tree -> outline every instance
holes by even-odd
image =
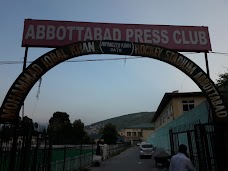
[[[103,136],[102,138],[104,139],[105,143],[110,144],[115,144],[117,139],[118,132],[115,125],[111,124],[112,123],[107,123],[104,127],[102,132]]]
[[[72,143],[72,126],[69,119],[69,115],[67,113],[63,112],[56,112],[52,115],[54,116],[50,118],[48,128],[48,135],[51,136],[51,141],[52,139],[53,144],[68,144]]]
[[[34,125],[32,124],[34,124],[32,119],[26,116],[22,117],[24,118],[19,118],[19,127],[18,131],[20,136],[24,135],[22,136],[27,135],[28,137],[28,133],[31,137],[31,133],[32,134],[34,130]]]
[[[219,78],[215,81],[217,81],[216,85],[219,86],[224,86],[228,85],[228,68],[226,73],[225,71],[223,74],[219,74]]]
[[[74,143],[76,144],[80,144],[84,141],[82,140],[85,139],[87,134],[86,133],[84,129],[84,123],[82,123],[80,119],[76,120],[75,120],[72,125],[72,127],[73,131],[72,131],[74,139]]]
[[[33,124],[33,120],[30,118],[26,116],[24,116],[21,122],[21,124]]]
[[[41,137],[43,138],[46,137],[47,133],[46,129],[45,127],[41,133]]]
[[[5,142],[3,141],[7,142],[10,141],[11,137],[13,137],[14,128],[10,125],[6,124],[3,125],[3,123],[0,127],[0,136],[1,142]]]

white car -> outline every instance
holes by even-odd
[[[139,142],[138,141],[137,146],[140,146],[142,144]]]
[[[152,144],[148,143],[144,143],[140,145],[140,159],[144,158],[142,157],[147,157],[151,158],[154,151],[154,148]]]
[[[139,143],[139,147],[140,149],[142,144],[148,144],[146,142],[143,142]]]

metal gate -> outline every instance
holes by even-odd
[[[218,170],[216,158],[215,153],[215,136],[214,125],[212,124],[196,124],[194,125],[186,125],[175,128],[169,130],[170,138],[171,151],[171,155],[173,155],[177,153],[179,144],[184,144],[188,146],[189,154],[189,156],[196,169],[199,171],[216,171]]]
[[[28,122],[27,123],[13,124],[0,124],[0,171],[18,171],[31,170],[35,171],[38,170],[45,171],[49,169],[50,163],[50,159],[51,145],[49,145],[49,141],[47,136],[38,131],[34,129],[34,125]]]

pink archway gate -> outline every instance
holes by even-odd
[[[62,62],[75,57],[92,54],[113,54],[146,57],[156,59],[167,63],[177,68],[183,72],[191,78],[199,87],[205,95],[210,105],[213,112],[213,119],[215,123],[219,124],[228,123],[228,119],[227,104],[225,104],[217,87],[214,83],[200,67],[192,61],[186,57],[179,53],[166,48],[144,43],[135,43],[123,41],[112,41],[105,40],[101,41],[90,41],[78,42],[61,47],[53,50],[43,55],[31,63],[18,77],[12,85],[7,94],[4,100],[0,109],[1,118],[0,119],[1,122],[12,122],[16,120],[19,115],[20,109],[23,104],[26,97],[31,89],[40,78],[49,70]]]

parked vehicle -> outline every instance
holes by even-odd
[[[140,145],[140,159],[144,158],[142,157],[147,157],[151,158],[153,153],[154,149],[153,145],[148,143],[144,143]]]
[[[142,145],[143,144],[148,144],[145,142],[141,142],[139,145],[140,149]]]

